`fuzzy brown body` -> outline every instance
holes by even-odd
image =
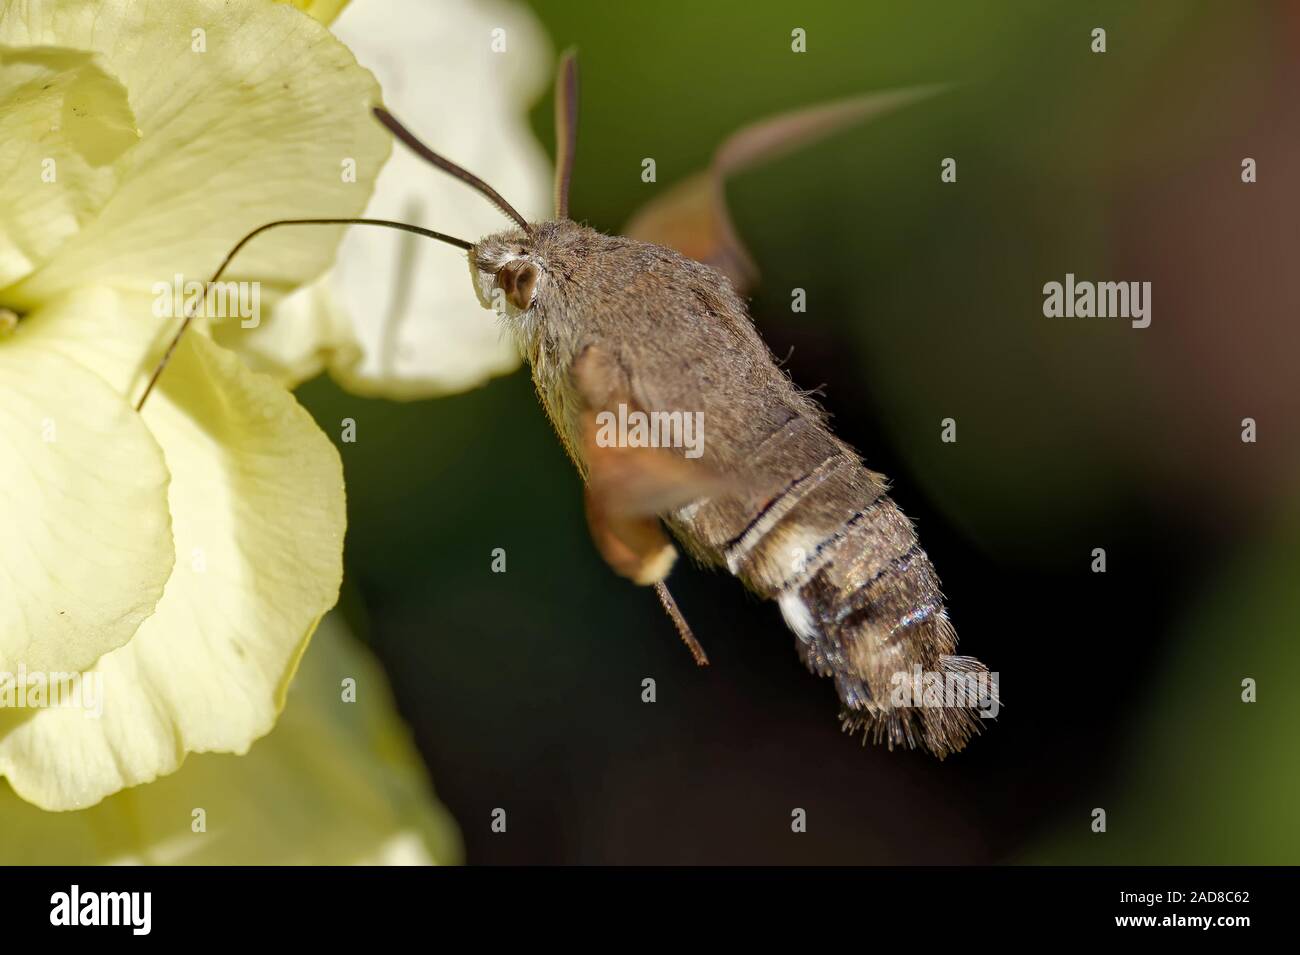
[[[585,476],[580,419],[583,403],[570,373],[576,358],[593,345],[612,358],[624,392],[645,412],[701,412],[704,430],[702,466],[737,480],[735,493],[692,502],[661,516],[683,548],[704,564],[725,567],[760,597],[777,600],[808,668],[835,681],[845,725],[892,744],[923,745],[940,755],[960,748],[979,725],[973,710],[961,707],[898,707],[889,700],[899,674],[973,672],[985,669],[971,658],[953,656],[957,637],[946,616],[937,576],[906,517],[887,495],[885,477],[866,468],[854,450],[833,435],[818,404],[795,387],[758,334],[742,302],[721,273],[667,248],[601,233],[564,219],[490,237],[476,245],[470,256],[482,302],[496,306],[529,363],[541,402],[578,468]],[[498,271],[523,259],[538,269],[536,288],[526,309],[504,303],[495,290]]]

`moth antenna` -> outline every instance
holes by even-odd
[[[466,250],[474,248],[470,242],[410,224],[388,220],[360,218],[305,218],[276,220],[260,226],[247,234],[234,245],[210,279],[205,283],[193,304],[193,309],[187,309],[180,326],[161,357],[135,407],[136,412],[140,411],[172,357],[177,346],[204,301],[208,287],[219,280],[237,253],[255,237],[273,228],[291,225],[335,225],[356,224],[380,226],[408,232],[445,242]]]
[[[661,581],[653,585],[662,605],[675,626],[698,666],[707,666],[709,662],[706,653],[694,635],[689,625],[680,611],[674,599],[665,584]]]
[[[576,48],[570,48],[562,55],[556,78],[555,101],[556,164],[554,190],[555,214],[558,219],[568,218],[570,184],[575,157],[578,114],[579,83]]]
[[[390,113],[382,107],[373,107],[373,113],[394,135],[416,154],[438,168],[460,179],[482,194],[492,202],[504,213],[515,221],[527,234],[532,235],[533,230],[523,216],[494,189],[479,177],[431,150]]]

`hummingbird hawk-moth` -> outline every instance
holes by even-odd
[[[557,76],[555,218],[530,223],[483,180],[432,151],[382,107],[373,111],[381,123],[417,154],[481,192],[517,225],[473,243],[409,224],[369,219],[294,219],[267,223],[237,243],[212,281],[251,238],[278,225],[358,223],[405,229],[466,250],[475,291],[484,307],[494,308],[528,364],[542,406],[586,484],[586,512],[595,547],[615,572],[639,584],[652,585],[699,663],[708,662],[664,584],[678,552],[672,539],[700,563],[725,568],[760,597],[776,601],[808,669],[835,682],[844,728],[889,745],[924,746],[939,757],[961,749],[980,724],[971,704],[925,705],[922,675],[951,681],[988,677],[985,666],[972,657],[955,655],[957,636],[946,612],[938,578],[908,519],[888,495],[886,480],[832,433],[820,405],[791,381],[760,337],[738,292],[754,271],[723,209],[719,176],[849,121],[903,103],[921,91],[886,94],[816,108],[755,125],[732,137],[715,156],[715,175],[679,186],[676,201],[707,212],[684,231],[677,216],[644,216],[636,228],[692,252],[693,258],[663,244],[601,233],[568,217],[568,197],[576,140],[577,61],[566,54]],[[602,440],[599,421],[614,414],[698,414],[707,429],[700,454],[643,442]],[[145,398],[167,362],[169,348],[146,389]]]

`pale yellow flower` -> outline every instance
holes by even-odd
[[[369,113],[380,94],[373,78],[325,28],[292,8],[265,0],[174,0],[165,4],[107,0],[63,0],[57,3],[9,3],[0,8],[0,311],[10,329],[0,340],[0,516],[0,672],[90,673],[103,684],[103,715],[95,720],[70,707],[0,708],[0,770],[20,796],[46,809],[77,808],[175,770],[189,752],[241,752],[272,727],[311,632],[337,598],[345,518],[342,476],[337,450],[286,390],[195,329],[186,339],[140,415],[131,406],[176,321],[154,317],[154,287],[174,276],[205,280],[235,240],[260,223],[288,216],[347,216],[359,213],[391,144]],[[260,284],[263,304],[319,275],[330,261],[340,230],[310,229],[257,240],[227,277]]]
[[[333,613],[323,620],[288,694],[288,702],[274,730],[243,756],[209,754],[192,756],[179,771],[154,783],[117,793],[90,809],[67,813],[46,813],[18,799],[0,782],[0,864],[79,865],[109,863],[180,864],[445,864],[461,862],[462,850],[454,821],[432,798],[425,772],[404,726],[396,719],[383,673]]]

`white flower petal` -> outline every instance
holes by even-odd
[[[394,0],[388,3],[355,2],[336,21],[334,31],[381,80],[386,106],[437,151],[484,178],[529,219],[550,218],[550,162],[529,129],[526,110],[548,85],[552,51],[535,17],[522,4],[479,0]],[[351,334],[330,363],[330,371],[347,389],[363,394],[399,398],[427,397],[464,390],[517,367],[520,360],[512,343],[503,336],[493,314],[481,308],[474,293],[464,254],[455,248],[409,234],[356,225],[345,235],[335,267],[324,282],[349,324],[320,327],[316,337],[337,346],[340,334]],[[407,221],[473,241],[511,225],[482,195],[416,158],[404,147],[396,149],[380,176],[366,216]],[[275,341],[264,335],[244,342],[264,366],[291,369],[285,380],[296,382],[322,348],[319,341],[303,336]],[[276,317],[295,313],[294,325],[308,326],[323,290],[305,290],[278,305]],[[493,30],[504,30],[505,52],[493,52]]]

